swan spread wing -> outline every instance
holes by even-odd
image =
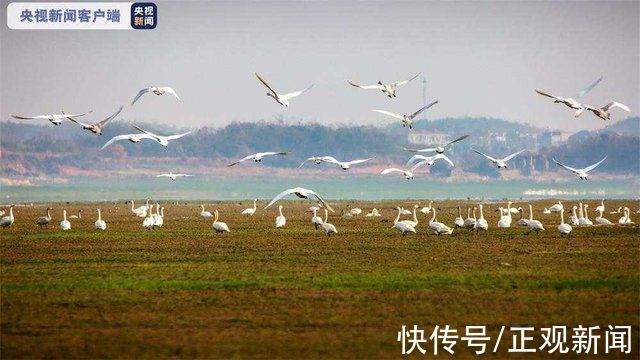
[[[120,114],[120,113],[123,109],[123,106],[120,106],[120,107],[114,114],[103,120],[98,123],[99,126],[104,126],[107,122],[111,120]]]
[[[281,98],[285,100],[289,100],[302,94],[307,91],[311,89],[314,85],[312,85],[302,90],[285,94],[278,96]]]
[[[390,168],[383,170],[381,173],[381,175],[385,175],[393,172],[397,172],[404,173],[405,171],[401,169],[395,168]]]
[[[128,140],[133,136],[137,137],[141,139],[147,138],[150,139],[154,139],[150,136],[145,134],[125,134],[123,135],[119,135],[114,137],[104,144],[100,150],[102,150],[107,147],[111,144],[118,141],[123,140]]]
[[[352,86],[364,89],[372,89],[383,90],[385,89],[383,85],[378,84],[370,85],[360,85],[347,81]]]
[[[403,116],[398,114],[383,110],[379,110],[376,109],[372,110],[372,111],[387,115],[395,118],[401,120],[405,119],[404,118]]]
[[[539,90],[534,90],[539,94],[548,97],[556,99],[557,100],[564,101],[567,99],[557,96],[553,95],[543,92]]]
[[[436,148],[417,149],[414,149],[404,148],[405,151],[414,152],[433,152],[437,150]]]
[[[420,72],[411,78],[407,80],[399,81],[392,83],[392,86],[396,87],[399,86],[406,84],[411,81],[418,77],[421,73]]]
[[[137,126],[136,125],[132,125],[132,127],[141,132],[147,135],[156,140],[156,141],[160,139],[160,136],[157,135],[151,132],[144,130]]]
[[[300,188],[291,188],[293,189],[288,189],[275,196],[265,207],[264,209],[266,209],[279,200],[288,195],[291,194],[295,193]]]
[[[415,118],[415,117],[425,110],[438,103],[437,99],[436,101],[433,102],[421,108],[414,113],[410,116],[411,119]]]
[[[625,111],[630,112],[630,108],[627,106],[621,103],[613,101],[614,102],[611,102],[602,108],[602,110],[607,111],[610,109],[617,107]]]
[[[558,165],[566,169],[575,173],[576,172],[578,172],[578,169],[567,166],[559,162],[553,158],[551,159]]]
[[[175,97],[180,101],[182,100],[180,98],[173,88],[169,87],[158,87],[159,92],[160,91],[163,91],[172,95]]]
[[[523,149],[504,158],[503,161],[508,161],[512,159],[516,156],[520,154],[526,150],[527,149]]]
[[[467,138],[470,135],[464,135],[460,137],[451,141],[445,145],[445,147],[451,145],[455,143],[463,140]]]
[[[592,170],[598,166],[599,165],[606,160],[607,156],[606,155],[603,159],[598,162],[583,169],[584,172],[588,172]]]
[[[90,110],[90,111],[80,114],[64,114],[64,111],[63,113],[67,118],[72,117],[79,117],[89,114],[93,112],[93,110]]]
[[[334,212],[334,210],[315,192],[311,190],[307,190],[308,193],[314,195],[329,211]]]
[[[180,134],[174,135],[172,135],[164,137],[166,140],[173,140],[178,139],[191,133],[191,131],[188,131],[188,132]]]
[[[290,152],[265,152],[261,153],[258,153],[259,155],[264,156],[283,155],[289,155],[292,153]]]
[[[351,160],[353,161],[346,162],[346,164],[351,165],[363,163],[370,160],[374,159],[376,157],[370,157],[372,158],[363,159]]]
[[[449,163],[452,167],[455,167],[454,163],[445,155],[443,154],[436,154],[438,155],[434,156],[434,159],[442,159]]]
[[[421,166],[422,166],[428,162],[428,160],[425,160],[421,161],[412,166],[410,170],[413,172],[418,168]]]
[[[578,93],[576,96],[577,98],[581,98],[583,97],[599,84],[603,78],[603,76],[600,76],[600,78],[596,80],[596,81],[589,85]]]
[[[236,165],[240,163],[248,160],[253,159],[255,158],[256,154],[251,154],[253,155],[249,155],[235,162],[228,165],[226,166],[229,167]]]
[[[47,115],[42,115],[34,116],[28,117],[30,116],[26,116],[10,115],[13,117],[17,119],[27,120],[34,119],[49,119],[49,116]]]
[[[426,156],[420,155],[414,155],[407,161],[406,166],[408,166],[417,160],[424,161],[428,159]]]
[[[133,100],[131,104],[132,107],[135,103],[136,103],[139,98],[148,92],[151,91],[151,88],[146,88],[141,90],[140,90]]]
[[[71,121],[84,127],[88,127],[92,125],[90,125],[79,121],[74,119],[74,118],[66,116],[66,113],[65,115],[63,110],[62,113],[66,118]]]
[[[255,74],[258,79],[264,86],[268,88],[271,93],[275,96],[279,96],[278,95],[274,89],[257,73]]]
[[[472,150],[477,153],[478,154],[479,154],[492,161],[492,162],[496,162],[498,161],[494,158],[490,156],[478,151],[474,149]]]

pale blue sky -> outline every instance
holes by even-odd
[[[6,1],[2,1],[0,16],[5,23],[0,31],[0,119],[7,120],[12,113],[31,115],[65,111],[78,112],[93,108],[97,117],[111,114],[119,105],[130,102],[140,88],[153,85],[173,86],[184,101],[146,95],[134,108],[126,107],[120,118],[195,126],[221,126],[237,120],[272,119],[279,115],[322,123],[388,124],[390,120],[370,110],[378,108],[406,114],[422,105],[421,85],[418,80],[399,89],[397,99],[389,100],[380,93],[352,88],[345,80],[363,83],[401,80],[422,70],[429,82],[428,96],[441,102],[428,111],[428,117],[489,116],[576,131],[605,125],[589,112],[574,120],[571,110],[534,94],[535,87],[560,95],[571,96],[602,74],[605,80],[586,97],[585,102],[600,106],[613,99],[628,104],[637,117],[640,94],[640,1],[433,2],[425,1],[390,2],[318,1],[304,2],[268,1],[252,2],[182,1],[158,1],[159,25],[154,31],[12,31],[6,27]],[[294,101],[286,110],[265,95],[265,90],[254,78],[257,70],[280,92],[294,91],[316,83],[316,87]],[[628,116],[619,110],[612,115],[616,120]]]

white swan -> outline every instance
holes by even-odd
[[[506,209],[512,214],[516,214],[520,212],[519,208],[512,207],[510,206],[514,203],[512,201],[508,201]]]
[[[570,238],[572,230],[573,230],[571,226],[571,225],[565,223],[564,220],[564,210],[563,208],[560,212],[561,223],[559,224],[557,228],[561,235],[566,235]]]
[[[338,233],[336,227],[332,224],[328,223],[328,211],[329,210],[325,209],[325,217],[323,223],[320,225],[328,236],[330,236],[333,232],[333,234],[337,234]]]
[[[149,201],[151,200],[147,199],[146,203],[147,204],[136,208],[134,208],[135,205],[133,200],[130,201],[131,205],[131,213],[136,216],[139,217],[146,217],[148,212],[150,208]]]
[[[430,213],[433,208],[433,201],[429,201],[429,202],[428,206],[424,207],[421,208],[420,211],[421,212],[424,214],[426,214]]]
[[[603,120],[610,120],[610,109],[616,108],[616,107],[621,109],[627,112],[630,112],[630,108],[627,106],[621,103],[613,101],[603,107],[597,108],[589,105],[585,105],[585,109],[591,112]]]
[[[149,131],[144,130],[139,127],[135,125],[132,125],[132,127],[146,135],[150,136],[150,138],[166,148],[167,147],[168,147],[170,141],[178,139],[187,135],[191,133],[191,131],[186,132],[181,134],[173,135],[166,136],[158,135]]]
[[[213,217],[213,214],[211,212],[205,211],[204,205],[200,204],[201,212],[200,211],[199,215],[204,218],[208,218]]]
[[[604,199],[602,199],[600,205],[596,207],[595,211],[594,212],[603,214],[605,211]]]
[[[570,215],[571,214],[568,218],[568,221],[569,225],[575,226],[579,226],[579,220],[577,214],[577,206],[574,205],[570,211]]]
[[[102,135],[103,128],[108,122],[120,114],[123,109],[122,105],[115,113],[108,117],[94,124],[90,124],[78,121],[73,118],[68,116],[67,119],[81,126],[83,130],[87,130],[95,134]]]
[[[226,223],[218,221],[219,216],[218,209],[214,210],[214,217],[215,215],[214,221],[212,224],[213,229],[218,233],[230,232],[230,230]]]
[[[265,206],[264,210],[269,207],[276,202],[282,198],[288,195],[293,194],[300,198],[308,199],[310,196],[314,196],[328,209],[333,212],[334,211],[317,193],[312,190],[299,187],[288,189],[275,196],[271,202]]]
[[[386,95],[390,98],[396,98],[396,89],[400,86],[406,84],[411,81],[418,77],[421,74],[419,73],[413,77],[407,80],[399,81],[391,83],[383,83],[382,81],[378,81],[378,83],[373,85],[359,85],[354,83],[350,81],[346,81],[352,86],[363,89],[373,89],[382,91]]]
[[[416,231],[412,226],[407,223],[400,221],[399,221],[401,213],[401,208],[397,206],[398,213],[396,218],[394,221],[394,225],[391,227],[400,231],[403,237],[408,233],[416,233]]]
[[[458,208],[458,215],[455,219],[454,222],[454,226],[458,228],[461,228],[465,226],[464,221],[464,220],[461,215],[461,209],[459,205]]]
[[[242,215],[246,215],[250,216],[254,215],[257,209],[257,199],[253,199],[253,207],[244,209],[241,213]]]
[[[275,223],[275,227],[278,228],[284,227],[286,224],[286,219],[282,212],[283,205],[279,205],[279,214],[276,218]]]
[[[106,226],[106,222],[101,218],[101,211],[98,207],[97,212],[98,218],[94,225],[95,225],[95,228],[99,230],[106,230],[107,224]]]
[[[13,209],[15,205],[11,204],[9,208],[9,215],[5,216],[0,219],[0,227],[4,228],[8,228],[9,227],[14,223],[15,219],[13,212]]]
[[[580,116],[580,115],[585,109],[585,105],[582,104],[577,100],[573,98],[565,98],[553,95],[537,90],[534,90],[539,94],[544,96],[549,97],[554,99],[554,103],[561,103],[572,109],[577,110],[574,115],[576,117]],[[595,87],[602,79],[602,75],[601,77],[578,93],[576,94],[576,98],[579,99],[583,97]]]
[[[446,234],[450,235],[453,231],[453,229],[440,222],[436,221],[436,211],[437,210],[433,209],[433,214],[431,219],[428,224],[428,226],[432,228],[435,231],[436,235]]]
[[[509,228],[511,227],[512,219],[510,211],[501,207],[499,208],[500,214],[500,219],[496,225],[500,228]]]
[[[348,205],[349,211],[350,214],[354,216],[358,216],[358,215],[362,214],[362,209],[360,208],[351,208],[351,205]]]
[[[474,149],[471,149],[476,153],[481,155],[488,159],[498,167],[498,169],[505,168],[507,168],[507,162],[526,150],[527,149],[524,149],[510,155],[500,159],[491,157],[491,156],[485,154]]]
[[[52,114],[32,116],[28,116],[10,115],[17,119],[25,120],[38,119],[44,119],[48,120],[55,125],[60,125],[65,117],[66,118],[80,117],[88,114],[93,111],[91,111],[81,114]]]
[[[584,204],[584,217],[585,225],[589,226],[593,225],[592,221],[588,218],[588,204]]]
[[[563,205],[561,201],[558,201],[558,203],[553,205],[549,209],[550,212],[561,212],[559,211],[563,210]]]
[[[252,160],[257,163],[260,163],[264,157],[277,155],[281,155],[285,156],[291,154],[291,152],[286,151],[284,152],[261,152],[249,155],[239,160],[228,165],[227,166],[229,167],[234,166],[240,163],[248,160]]]
[[[435,152],[439,154],[443,154],[448,147],[453,145],[454,144],[467,138],[470,135],[464,135],[460,137],[451,141],[444,145],[438,146],[434,148],[416,149],[414,149],[404,148],[405,151],[416,152]]]
[[[548,208],[544,208],[543,213],[544,214],[551,214],[551,212]]]
[[[81,219],[82,209],[79,209],[77,213],[77,214],[71,215],[67,218],[72,219]]]
[[[140,90],[131,103],[132,107],[138,100],[141,97],[145,94],[149,92],[153,92],[156,95],[161,96],[159,95],[163,95],[166,93],[173,95],[178,101],[182,101],[181,100],[178,95],[173,88],[169,87],[149,87]]]
[[[403,220],[401,221],[411,226],[415,229],[417,226],[419,222],[417,217],[417,213],[416,212],[419,207],[418,205],[414,205],[413,208],[412,214],[413,218],[410,220]]]
[[[524,217],[524,209],[520,208],[519,207],[520,218],[517,222],[517,225],[521,227],[528,227],[528,224],[529,220],[525,218]],[[532,216],[532,214],[530,214],[530,219]],[[531,209],[530,207],[530,211],[531,213]]]
[[[598,211],[597,213],[600,214],[594,219],[596,223],[603,225],[610,225],[613,223],[607,219],[603,217],[603,213]]]
[[[553,158],[552,159],[556,164],[572,172],[577,175],[580,179],[587,180],[588,174],[588,172],[592,170],[602,163],[605,159],[606,161],[607,156],[606,155],[603,159],[596,163],[581,169],[570,167],[561,163],[557,161]]]
[[[441,159],[448,163],[453,167],[455,166],[453,162],[446,155],[442,154],[437,154],[429,157],[421,155],[415,155],[411,157],[408,161],[406,165],[407,166],[418,160],[419,160],[418,164],[421,164],[413,167],[412,170],[414,170],[418,167],[424,164],[431,166],[434,165],[436,160]]]
[[[302,90],[284,94],[278,94],[258,73],[255,74],[258,79],[269,91],[266,95],[273,98],[277,102],[283,106],[288,107],[290,104],[290,100],[302,94],[312,88],[315,85],[312,85]]]
[[[366,162],[375,158],[376,157],[372,157],[370,158],[353,160],[351,161],[339,161],[333,158],[325,162],[327,162],[332,163],[338,165],[341,169],[346,170],[348,170],[352,165],[359,164]]]
[[[383,170],[380,174],[382,175],[386,175],[390,173],[397,172],[403,174],[404,178],[408,180],[413,180],[414,176],[413,172],[409,170],[404,170],[397,168],[388,168]]]
[[[153,228],[158,228],[163,226],[164,218],[164,207],[160,207],[159,203],[156,206],[156,213],[153,219],[154,219]]]
[[[467,217],[464,221],[464,227],[471,231],[475,229],[476,225],[475,208],[473,210],[473,217],[471,217],[471,208],[468,207],[467,212]]]
[[[367,217],[379,217],[382,215],[378,212],[380,211],[376,208],[373,208],[370,212],[365,215]]]
[[[322,162],[337,161],[336,159],[330,156],[313,156],[306,159],[302,162],[298,168],[301,168],[306,162],[311,161],[315,162],[318,165],[322,163]]]
[[[488,230],[488,223],[484,217],[483,212],[483,204],[479,204],[479,208],[480,216],[477,220],[476,223],[476,231],[483,230],[485,231]]]
[[[609,214],[618,214],[623,212],[623,209],[620,205],[618,208],[609,212]]]
[[[578,218],[579,226],[588,226],[588,225],[584,217],[583,205],[580,201],[579,206],[579,214]]]
[[[161,177],[167,177],[171,180],[175,182],[178,177],[190,177],[194,176],[194,175],[179,173],[175,173],[169,172],[171,173],[165,173],[154,176],[158,178]]]
[[[107,147],[113,143],[122,140],[128,140],[129,142],[136,143],[140,142],[143,139],[154,139],[150,136],[145,134],[125,134],[121,135],[115,136],[105,143],[100,149],[101,150],[105,149]]]
[[[374,109],[372,111],[390,116],[394,118],[398,119],[402,121],[402,127],[409,127],[411,130],[412,128],[413,119],[425,110],[438,103],[438,101],[435,101],[419,109],[413,113],[408,115],[404,114],[402,115],[391,112],[390,111]]]
[[[529,229],[530,230],[526,233],[527,235],[534,231],[536,232],[536,235],[539,231],[543,231],[545,230],[543,225],[540,221],[536,220],[533,219],[532,205],[530,203],[529,206],[529,219],[527,225]]]
[[[36,224],[39,225],[42,230],[43,226],[48,228],[48,225],[52,219],[50,212],[50,210],[52,210],[53,209],[48,207],[46,210],[46,215],[37,219],[36,220]]]
[[[60,223],[60,226],[63,231],[70,230],[71,228],[71,224],[67,219],[67,211],[65,210],[63,210],[63,219]]]
[[[412,215],[412,211],[408,210],[403,207],[401,207],[401,214],[404,215]]]
[[[148,210],[147,215],[144,219],[142,225],[142,227],[147,228],[145,229],[150,230],[153,228],[155,221],[155,214],[153,214],[153,209],[154,205],[149,205],[149,209]]]
[[[311,219],[311,221],[314,226],[316,230],[324,223],[321,217],[317,216],[317,212],[318,210],[319,209],[315,208],[311,211],[313,211],[313,216]]]

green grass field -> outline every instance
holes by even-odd
[[[419,234],[402,237],[391,228],[396,204],[410,207],[414,202],[356,203],[366,211],[375,206],[383,209],[381,218],[341,218],[338,212],[329,218],[340,233],[329,238],[310,224],[310,214],[304,214],[308,201],[284,202],[287,228],[274,229],[277,207],[248,218],[238,215],[249,204],[225,203],[216,205],[232,232],[218,235],[211,230],[211,220],[199,218],[198,204],[166,204],[164,228],[148,232],[141,227],[142,219],[131,216],[126,204],[54,204],[52,228],[39,230],[34,220],[44,214],[45,205],[15,208],[16,224],[10,229],[0,230],[1,258],[1,358],[130,358],[134,357],[385,358],[402,356],[396,336],[402,325],[418,324],[430,333],[434,325],[450,325],[462,333],[465,325],[488,325],[489,335],[495,336],[501,326],[601,325],[633,325],[634,350],[629,358],[637,358],[640,311],[640,255],[638,227],[602,227],[576,228],[570,242],[556,231],[559,215],[542,215],[541,209],[553,202],[534,202],[536,216],[548,229],[539,235],[524,236],[522,228],[497,229],[496,204],[484,209],[491,230],[475,235],[457,229],[452,236],[432,236],[425,215],[420,214]],[[83,220],[72,220],[72,230],[64,233],[58,228],[63,207],[73,212],[84,208]],[[459,202],[441,202],[437,219],[452,225]],[[93,230],[95,207],[100,206],[109,228],[104,233]],[[455,354],[474,358],[471,349],[458,343]],[[608,211],[623,203],[635,210],[636,202],[608,202]],[[498,353],[505,355],[511,339],[505,339]],[[621,216],[605,214],[614,222]]]

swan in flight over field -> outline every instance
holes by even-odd
[[[123,106],[120,107],[115,113],[99,122],[92,124],[84,123],[74,119],[75,118],[67,116],[67,119],[73,122],[82,126],[82,129],[91,131],[95,134],[102,135],[102,131],[105,125],[111,120],[120,114],[123,109]],[[64,110],[63,113],[64,115]]]
[[[613,101],[606,105],[600,108],[596,108],[589,105],[585,105],[585,109],[591,112],[603,120],[610,120],[610,115],[611,115],[609,110],[617,107],[627,112],[630,112],[630,108],[627,106],[621,103]]]
[[[334,158],[330,156],[313,156],[306,159],[302,162],[298,168],[301,168],[306,162],[311,161],[315,162],[318,165],[322,163],[323,162],[336,162],[338,161]]]
[[[338,233],[336,227],[332,224],[328,223],[328,212],[326,208],[325,211],[325,216],[324,220],[320,226],[321,226],[327,235],[328,236],[333,233],[333,234],[337,234]]]
[[[421,108],[412,114],[408,115],[404,114],[402,115],[391,112],[384,110],[380,110],[374,109],[372,111],[390,116],[397,119],[401,120],[403,127],[408,126],[411,130],[412,128],[413,119],[425,110],[438,103],[437,100]]]
[[[124,135],[119,135],[112,138],[100,148],[101,151],[113,143],[122,140],[127,140],[133,143],[137,143],[141,141],[143,139],[154,139],[150,136],[145,134],[122,134]]]
[[[349,84],[355,87],[363,89],[372,89],[381,91],[390,98],[396,98],[396,89],[400,86],[406,84],[411,81],[418,77],[421,74],[419,73],[413,77],[407,80],[399,81],[391,83],[386,84],[379,80],[378,83],[373,85],[359,85],[352,82],[348,81]]]
[[[257,209],[257,199],[253,199],[253,207],[244,209],[241,213],[242,215],[246,215],[250,216],[254,215]]]
[[[260,75],[256,73],[257,79],[270,91],[266,95],[273,98],[277,102],[283,106],[288,107],[290,104],[290,100],[304,93],[313,87],[315,85],[312,85],[302,90],[284,94],[278,94]]]
[[[451,141],[444,145],[435,147],[436,148],[415,149],[404,148],[405,151],[416,152],[435,152],[439,154],[443,154],[448,147],[453,145],[454,144],[467,138],[470,135],[465,135]]]
[[[402,173],[407,180],[410,180],[414,178],[414,173],[410,170],[405,170],[397,168],[388,168],[383,170],[380,174],[383,175],[387,175],[387,174],[395,172]]]
[[[315,196],[324,206],[332,212],[334,211],[317,193],[312,190],[299,187],[288,189],[275,196],[271,202],[266,205],[264,209],[266,209],[273,204],[282,198],[288,195],[293,194],[300,198],[307,199],[311,196]]]
[[[185,133],[174,135],[166,136],[158,135],[148,131],[144,130],[139,127],[133,124],[133,128],[149,136],[153,140],[154,140],[164,147],[168,147],[169,141],[178,139],[187,135],[191,133],[191,131],[189,131]]]
[[[215,215],[214,221],[212,224],[213,229],[218,233],[230,232],[230,230],[227,224],[223,222],[218,221],[219,216],[218,209],[214,210],[214,217]]]
[[[200,211],[199,215],[204,218],[209,218],[213,217],[212,213],[208,211],[205,211],[204,205],[200,204],[201,212]]]
[[[494,158],[490,156],[478,151],[474,149],[472,150],[475,152],[483,156],[488,159],[498,167],[498,169],[505,168],[507,168],[507,162],[512,159],[526,150],[526,149],[521,150],[508,156],[501,159]]]
[[[88,114],[92,112],[92,110],[82,114],[64,114],[64,112],[61,114],[50,114],[46,115],[28,116],[10,115],[17,119],[25,120],[38,119],[44,119],[48,120],[55,125],[60,125],[65,117],[66,118],[80,117]]]
[[[283,155],[284,156],[289,155],[292,153],[287,151],[285,152],[262,152],[249,155],[235,162],[228,165],[226,166],[230,167],[236,165],[240,163],[248,160],[252,160],[257,163],[262,162],[262,159],[267,156]]]
[[[5,216],[0,219],[0,227],[5,228],[9,227],[13,224],[15,220],[13,212],[13,209],[15,205],[12,204],[9,208],[9,215]]]
[[[352,165],[360,164],[366,162],[375,158],[376,157],[371,157],[371,158],[352,160],[353,161],[348,161],[342,162],[337,160],[333,158],[330,160],[325,161],[327,162],[337,164],[340,168],[344,170],[348,170],[351,166]]]
[[[283,206],[281,205],[279,205],[279,214],[276,218],[275,223],[275,227],[278,228],[284,227],[286,224],[286,219],[284,215],[282,214],[282,210]]]
[[[572,109],[576,110],[574,116],[576,117],[580,116],[585,109],[588,107],[577,100],[573,98],[566,98],[550,94],[539,90],[535,90],[535,92],[541,95],[554,99],[554,103],[561,103]],[[602,79],[602,75],[598,80],[588,86],[577,94],[576,97],[578,99],[582,98],[596,86],[597,86]]]
[[[429,157],[417,154],[411,157],[406,164],[407,167],[412,164],[419,159],[419,162],[411,169],[415,170],[418,167],[425,164],[430,166],[434,165],[436,160],[441,159],[447,162],[453,167],[455,166],[453,162],[444,154],[439,153]]]
[[[190,177],[194,176],[194,175],[178,173],[175,174],[171,172],[169,173],[165,173],[154,176],[157,177],[167,177],[173,181],[177,181],[175,180],[179,177]]]
[[[607,156],[606,155],[603,159],[596,163],[587,167],[580,169],[575,168],[567,166],[557,161],[553,158],[552,159],[556,164],[572,172],[577,175],[580,179],[587,180],[588,176],[588,172],[592,170],[602,163],[605,159],[606,161]]]
[[[397,207],[398,213],[396,218],[394,221],[394,225],[391,227],[400,231],[403,237],[408,233],[416,233],[416,231],[414,227],[407,223],[402,221],[399,221],[402,211],[401,207]]]
[[[101,217],[101,210],[97,208],[97,212],[98,218],[94,225],[95,225],[95,228],[99,230],[106,230],[106,226],[107,227],[106,223]]]
[[[67,211],[65,210],[63,210],[63,219],[60,223],[60,226],[63,231],[70,230],[71,228],[71,224],[67,219]]]
[[[133,100],[131,104],[132,107],[139,99],[141,97],[145,94],[149,92],[153,92],[156,95],[163,95],[166,93],[173,95],[177,100],[181,101],[181,100],[173,88],[169,87],[149,87],[139,91],[135,98]]]

